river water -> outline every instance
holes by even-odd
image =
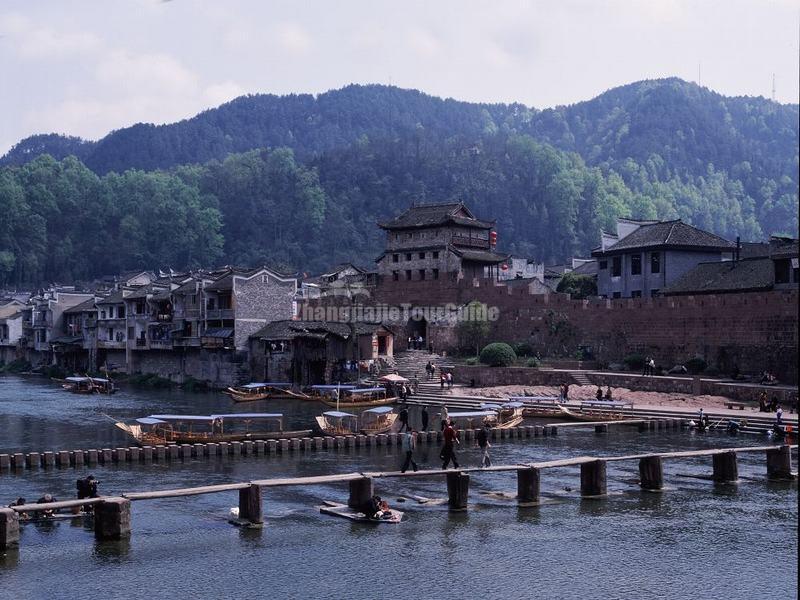
[[[23,525],[19,550],[0,555],[0,598],[17,600],[75,598],[234,598],[255,597],[368,599],[403,596],[418,598],[738,598],[797,598],[797,485],[766,481],[763,453],[739,454],[740,483],[724,486],[684,475],[710,474],[710,457],[666,461],[664,493],[641,493],[635,484],[636,462],[608,463],[608,498],[582,501],[577,467],[542,471],[542,507],[518,508],[513,500],[501,500],[495,492],[516,492],[514,473],[474,473],[471,479],[469,511],[451,514],[445,506],[398,501],[405,493],[439,499],[447,496],[443,478],[376,480],[376,491],[407,515],[402,524],[363,525],[320,514],[317,507],[322,500],[346,501],[347,484],[264,489],[265,528],[243,531],[226,523],[227,510],[237,502],[236,492],[132,503],[133,534],[124,542],[95,543],[89,522],[82,519]],[[45,380],[0,376],[0,452],[130,445],[105,416],[132,417],[158,412],[237,412],[223,395],[127,389],[111,397],[85,397],[67,393]],[[256,478],[397,469],[401,459],[399,449],[383,447],[282,456],[203,459],[171,464],[93,466],[103,494],[240,481]],[[558,437],[496,442],[491,453],[496,464],[528,462],[589,454],[606,455],[711,447],[762,445],[765,438],[679,432],[638,433],[621,429],[599,437],[589,430],[564,430]],[[33,500],[48,491],[63,499],[74,495],[75,479],[89,470],[56,469],[0,475],[0,502],[6,503],[21,495]],[[288,427],[306,427],[322,405],[289,401],[251,409],[285,412]],[[421,447],[417,462],[436,467],[438,448]],[[474,465],[480,461],[477,449],[461,447],[461,464]]]

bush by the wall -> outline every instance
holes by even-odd
[[[528,342],[518,342],[513,345],[513,349],[515,353],[518,357],[526,357],[534,355],[534,349],[532,345]]]
[[[538,367],[540,366],[540,362],[537,358],[533,357],[530,357],[526,362],[526,366],[529,367]]]
[[[623,362],[628,370],[635,371],[640,371],[644,368],[645,358],[642,354],[630,354],[623,358]]]
[[[478,358],[474,357],[467,358],[465,362],[468,366],[474,366],[478,364]]]
[[[707,362],[701,357],[695,357],[686,361],[684,365],[689,372],[694,375],[699,374],[706,370],[707,366]]]
[[[490,366],[510,366],[516,361],[516,355],[512,347],[505,343],[491,343],[483,348],[480,354],[480,362]]]

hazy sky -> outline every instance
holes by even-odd
[[[798,103],[800,13],[798,0],[670,0],[546,1],[494,0],[360,1],[154,0],[40,0],[1,0],[0,15],[0,154],[24,137],[34,133],[58,132],[96,139],[110,130],[141,121],[160,123],[178,120],[246,93],[321,92],[351,83],[387,83],[465,100],[517,102],[540,108],[586,100],[612,87],[641,79],[674,76],[697,82],[699,64],[701,83],[727,95],[771,95],[773,72],[779,101]]]

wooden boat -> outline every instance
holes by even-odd
[[[259,382],[261,383],[250,383],[237,387],[229,387],[224,391],[234,402],[246,402],[280,398],[285,399],[295,398],[308,399],[307,395],[300,392],[296,392],[291,389],[293,384],[287,383]]]
[[[286,439],[310,436],[311,430],[301,430],[287,431],[283,429],[283,415],[279,413],[234,413],[232,414],[197,415],[152,415],[137,419],[131,425],[117,420],[114,424],[141,445],[153,445],[241,441],[250,440]],[[255,423],[259,424],[255,429],[250,427]]]
[[[555,396],[515,396],[508,399],[510,401],[523,403],[522,413],[524,417],[543,418],[559,418],[563,415],[560,409],[560,398]]]
[[[515,427],[521,423],[524,418],[523,414],[524,404],[519,401],[512,401],[501,404],[487,403],[481,404],[481,410],[491,411],[495,412],[496,418],[493,422],[489,419],[490,427],[500,429],[506,429]]]
[[[404,512],[393,509],[386,510],[387,515],[383,518],[372,518],[368,517],[363,513],[349,507],[345,504],[327,501],[325,501],[323,505],[319,507],[321,513],[341,517],[353,521],[367,523],[399,523],[403,520]]]
[[[482,428],[485,424],[491,427],[496,426],[498,416],[496,410],[492,409],[473,411],[448,412],[448,419],[452,420],[458,429],[475,429]]]
[[[63,388],[73,393],[82,394],[112,394],[116,392],[114,384],[110,379],[102,378],[94,378],[86,376],[72,376],[59,381]]]
[[[366,435],[375,435],[390,432],[393,428],[399,415],[393,412],[392,408],[388,406],[381,406],[368,409],[362,412],[360,421],[360,432]]]
[[[319,400],[328,406],[340,408],[358,408],[382,406],[388,405],[395,402],[396,398],[387,394],[386,389],[382,387],[358,388],[355,386],[337,386],[311,386],[322,392],[318,397]]]
[[[316,424],[321,432],[326,435],[332,436],[353,435],[358,433],[358,417],[354,414],[336,410],[324,412],[322,415],[315,417]]]
[[[586,422],[596,422],[623,420],[626,418],[621,411],[607,410],[609,411],[594,411],[590,412],[580,411],[575,411],[559,405],[560,411],[560,417],[577,421]]]

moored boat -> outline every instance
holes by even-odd
[[[559,417],[584,422],[595,422],[624,420],[627,417],[620,411],[610,410],[590,411],[575,411],[560,405],[559,406],[560,412]]]
[[[319,429],[323,434],[332,436],[353,435],[358,433],[358,419],[357,415],[337,410],[323,412],[325,413],[314,418]]]
[[[110,379],[102,378],[96,378],[85,376],[72,376],[59,381],[63,388],[73,393],[82,394],[112,394],[116,392],[114,384]]]
[[[293,383],[283,382],[259,382],[257,383],[250,383],[236,387],[229,387],[224,391],[234,402],[246,402],[280,398],[283,399],[295,398],[308,399],[307,395],[292,390]]]
[[[125,423],[117,420],[114,424],[141,445],[152,445],[241,441],[252,440],[286,439],[310,436],[311,430],[298,430],[288,431],[283,429],[283,413],[233,413],[231,414],[197,415],[153,415],[136,419],[134,423]]]
[[[388,406],[381,406],[368,409],[362,412],[360,421],[360,432],[366,435],[375,435],[390,432],[393,428],[399,415],[393,412],[392,408]]]
[[[318,394],[317,399],[329,406],[340,408],[358,408],[384,406],[395,402],[396,398],[388,395],[386,389],[382,387],[359,388],[355,386],[318,385],[311,388]]]

